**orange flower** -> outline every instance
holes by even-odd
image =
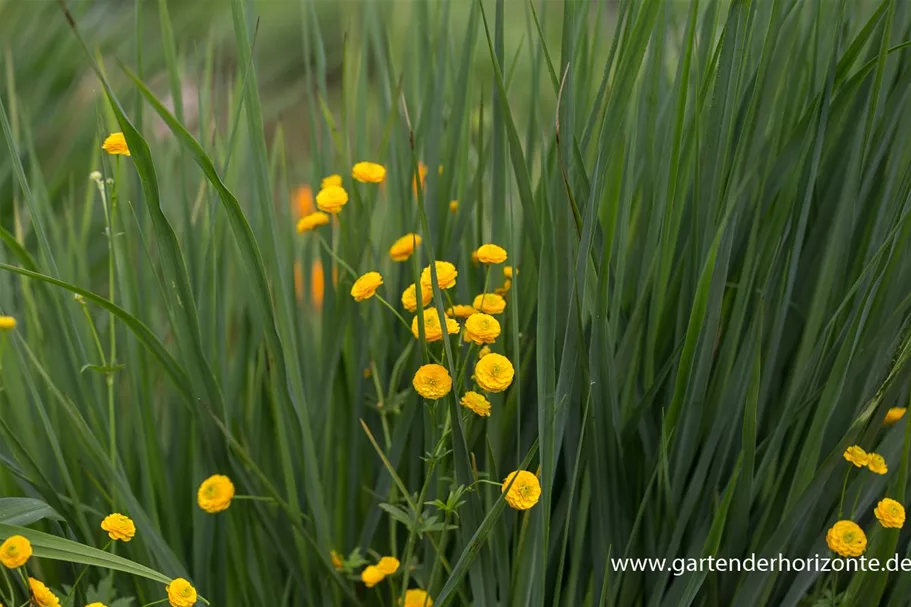
[[[428,167],[423,162],[419,161],[418,164],[418,174],[413,177],[412,188],[414,195],[417,196],[417,187],[418,179],[420,179],[421,189],[424,190],[426,181],[426,176],[428,172]]]
[[[313,262],[311,269],[311,300],[312,304],[316,309],[321,310],[323,304],[325,292],[325,279],[323,266],[321,260],[318,259]],[[333,285],[337,285],[338,275],[337,267],[333,267]]]
[[[314,197],[312,189],[309,185],[305,184],[298,187],[292,195],[292,214],[295,221],[315,211],[314,201]]]

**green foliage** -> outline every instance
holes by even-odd
[[[611,559],[829,555],[824,534],[841,515],[866,529],[869,557],[911,556],[906,533],[880,527],[871,511],[883,496],[906,500],[911,420],[884,427],[885,410],[910,402],[911,295],[911,5],[895,0],[716,0],[337,2],[67,2],[36,7],[0,0],[0,131],[0,314],[16,316],[17,329],[0,334],[0,536],[23,533],[36,547],[28,568],[80,605],[93,600],[115,607],[160,602],[169,579],[186,576],[214,606],[393,605],[408,588],[424,588],[439,606],[906,605],[911,578],[888,573],[623,571]],[[483,419],[459,406],[478,353],[458,336],[431,345],[414,339],[398,298],[432,260],[450,260],[459,270],[456,287],[443,291],[434,272],[432,306],[440,311],[503,285],[502,268],[473,264],[470,253],[486,241],[504,246],[515,268],[496,351],[512,360],[516,378]],[[299,235],[293,227],[322,178],[340,173],[351,198],[336,223]],[[222,514],[208,515],[195,505],[198,483],[213,473],[231,476],[240,497]],[[539,473],[542,498],[525,513],[510,509],[498,483],[519,468]],[[422,401],[410,385],[417,367],[433,360],[448,367],[454,392],[439,401]],[[885,456],[889,474],[850,469],[841,452],[852,443]],[[113,511],[136,521],[136,539],[109,547],[99,521]],[[401,559],[400,571],[369,590],[360,581],[360,570],[386,554]],[[368,270],[382,273],[381,301],[351,299],[352,280]],[[388,170],[383,186],[351,182],[350,167],[360,159],[381,162]],[[389,259],[390,244],[409,231],[425,239],[407,264]],[[132,156],[107,156],[99,146],[108,132],[123,131]],[[330,551],[347,556],[337,570]]]

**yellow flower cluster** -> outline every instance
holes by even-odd
[[[304,216],[299,220],[296,228],[298,233],[302,233],[316,229],[315,228],[329,224],[330,218],[328,214],[320,211],[316,211]]]
[[[454,317],[466,319],[477,312],[474,307],[469,305],[458,304],[453,306],[446,310],[447,314]]]
[[[425,340],[430,343],[442,340],[443,336],[443,326],[437,308],[428,308],[423,311],[423,315],[425,336]],[[446,332],[450,334],[456,334],[461,330],[457,321],[447,316],[445,319]],[[418,319],[416,315],[412,321],[411,328],[413,334],[416,339],[420,339]]]
[[[470,341],[478,345],[494,343],[496,339],[500,334],[501,330],[499,322],[491,315],[480,313],[474,313],[465,322],[465,341]]]
[[[327,213],[334,214],[340,213],[343,208],[347,203],[349,199],[347,191],[340,185],[338,186],[331,186],[321,189],[316,196],[317,207],[321,210]]]
[[[505,262],[507,258],[507,254],[506,250],[499,246],[494,244],[484,244],[476,250],[477,258],[480,263],[487,264],[497,264]]]
[[[373,587],[387,577],[396,573],[400,565],[399,560],[391,556],[387,556],[381,558],[376,565],[369,565],[361,572],[361,579],[367,587]]]
[[[878,503],[874,511],[874,514],[884,528],[902,528],[905,521],[905,511],[903,506],[898,502],[890,498],[885,498]]]
[[[452,385],[452,379],[447,369],[441,365],[434,363],[421,366],[416,373],[412,382],[415,389],[422,397],[428,400],[437,400],[444,397],[451,391]]]
[[[416,312],[417,308],[416,292],[416,288],[415,284],[411,284],[402,294],[401,298],[401,302],[404,308],[410,312]],[[425,307],[431,302],[433,295],[431,288],[424,288],[422,284],[421,290],[422,302],[422,306]]]
[[[228,509],[235,494],[235,488],[231,480],[227,476],[215,474],[211,476],[204,481],[200,486],[197,493],[197,500],[199,507],[208,513],[214,514]]]
[[[421,235],[412,233],[408,233],[396,240],[390,248],[389,253],[392,260],[400,262],[408,260],[422,241]]]
[[[473,391],[468,391],[463,396],[460,402],[460,404],[481,417],[489,417],[491,410],[491,404],[483,395]]]
[[[28,577],[29,586],[33,601],[36,607],[60,607],[60,602],[58,597],[42,582],[34,578]]]
[[[866,467],[872,472],[882,475],[888,473],[888,467],[883,456],[876,453],[868,453],[856,444],[847,448],[843,455],[846,460],[857,467]]]
[[[168,600],[172,607],[192,607],[196,604],[198,597],[196,589],[185,578],[176,578],[169,583],[165,588],[168,596]]]
[[[352,169],[352,177],[356,180],[363,183],[381,183],[385,180],[386,170],[384,166],[376,163],[366,161],[362,161],[355,164]]]
[[[826,541],[829,548],[834,552],[845,557],[854,557],[862,555],[866,549],[867,541],[864,531],[855,522],[848,520],[840,520],[833,525],[828,531],[826,535]]]
[[[403,607],[433,607],[433,601],[427,592],[421,589],[410,589],[406,591],[404,599]]]
[[[101,528],[108,533],[109,537],[113,540],[118,540],[128,542],[136,535],[136,528],[134,522],[129,518],[119,513],[113,513],[104,518],[101,524]]]
[[[383,278],[378,272],[372,271],[364,274],[357,279],[351,289],[350,293],[354,300],[359,302],[373,297],[378,287],[383,284]]]
[[[9,569],[16,569],[23,566],[32,555],[33,551],[30,541],[26,538],[20,535],[13,535],[6,539],[0,546],[0,562],[5,567]]]
[[[856,523],[850,520],[838,520],[828,531],[826,535],[826,541],[829,548],[835,553],[844,557],[856,557],[863,554],[867,546],[867,538],[862,528]],[[891,498],[886,497],[879,501],[873,513],[883,528],[901,529],[905,521],[905,510],[902,504]],[[866,467],[871,471],[878,474],[886,474],[888,470],[885,460],[881,455],[874,453],[868,453],[857,445],[852,445],[846,449],[843,455],[846,460],[857,467]]]
[[[321,180],[321,189],[325,189],[331,187],[342,187],[342,179],[341,175],[337,174],[333,174],[325,177]]]
[[[511,384],[514,377],[514,369],[512,363],[503,355],[496,353],[490,353],[479,359],[475,367],[475,372],[474,377],[479,386],[486,392],[504,392]]]
[[[444,261],[436,261],[434,264],[435,271],[440,289],[445,290],[449,289],[455,286],[458,273],[455,267],[452,263]],[[420,277],[420,282],[423,288],[431,288],[432,284],[431,267],[427,266],[423,270]]]
[[[0,316],[0,331],[11,331],[15,328],[17,323],[15,318],[11,316]]]
[[[102,149],[109,154],[114,155],[119,155],[132,156],[126,142],[125,138],[122,132],[115,132],[106,137],[102,145]]]
[[[507,303],[501,294],[493,293],[484,293],[474,297],[473,306],[478,311],[488,314],[499,314],[504,312]]]
[[[528,471],[521,470],[512,472],[504,479],[501,490],[505,495],[505,499],[509,506],[517,510],[527,510],[534,506],[539,500],[541,493],[541,489],[539,481],[536,475]]]

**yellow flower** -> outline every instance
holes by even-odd
[[[433,601],[426,591],[419,589],[410,589],[406,591],[403,605],[400,600],[399,604],[405,607],[433,607]]]
[[[512,280],[506,279],[502,287],[495,289],[495,294],[500,296],[504,298],[508,293],[511,287]]]
[[[869,460],[867,464],[868,469],[872,472],[882,475],[886,474],[888,470],[885,459],[881,455],[874,453],[869,453]]]
[[[0,562],[5,567],[9,569],[15,569],[23,566],[32,555],[33,551],[29,540],[21,535],[13,535],[5,540],[0,546]]]
[[[416,391],[424,398],[428,400],[437,400],[444,397],[451,391],[452,385],[452,379],[447,369],[439,364],[432,363],[421,366],[416,373],[413,379],[413,385]]]
[[[197,497],[199,507],[208,513],[214,514],[228,509],[235,494],[235,488],[232,482],[227,476],[221,475],[214,475],[203,481],[198,490]]]
[[[479,360],[475,368],[475,379],[480,387],[487,392],[501,392],[507,389],[513,381],[514,375],[514,369],[512,364],[505,356],[495,353],[490,353]]]
[[[109,154],[114,155],[123,155],[130,156],[131,154],[126,142],[125,138],[122,132],[116,132],[109,135],[103,142],[102,149]]]
[[[470,341],[478,345],[494,343],[496,339],[500,334],[501,330],[499,322],[492,316],[481,313],[474,313],[465,322],[465,341]]]
[[[482,417],[490,417],[491,407],[490,402],[482,395],[473,391],[467,391],[461,399],[460,404]]]
[[[479,259],[478,255],[477,250],[471,252],[471,260],[474,265],[479,265]]]
[[[846,557],[854,557],[862,555],[866,548],[866,537],[862,529],[855,522],[848,520],[842,520],[835,523],[828,531],[826,537],[827,544],[830,549],[840,555]]]
[[[446,310],[446,313],[451,316],[458,318],[467,318],[477,311],[472,307],[474,306],[457,304],[453,306]]]
[[[427,343],[438,341],[443,338],[443,331],[437,308],[428,308],[423,311],[425,338]],[[447,316],[445,319],[447,333],[451,334],[455,334],[459,332],[460,328],[457,321]],[[416,315],[412,322],[411,329],[416,339],[419,339],[419,331],[418,318]]]
[[[869,456],[862,448],[857,445],[854,445],[847,448],[843,455],[845,459],[853,464],[857,467],[865,467],[869,461]]]
[[[197,603],[197,591],[188,581],[182,578],[176,578],[169,583],[165,588],[168,595],[169,604],[173,607],[191,607]]]
[[[337,570],[343,569],[344,564],[344,560],[342,556],[334,550],[330,550],[330,556],[333,567]]]
[[[325,177],[321,180],[321,189],[325,189],[331,187],[342,187],[342,177],[338,174],[333,174]]]
[[[486,264],[497,264],[506,261],[507,257],[507,253],[505,249],[494,244],[485,244],[477,249],[477,257],[479,262]]]
[[[86,605],[86,607],[107,607],[107,606],[100,602],[96,602]]]
[[[510,473],[505,479],[500,490],[506,493],[505,498],[509,506],[517,510],[527,510],[534,506],[539,500],[541,493],[541,489],[540,484],[536,475],[528,471],[521,470]]]
[[[12,331],[16,326],[17,322],[15,318],[11,316],[0,316],[0,331]]]
[[[298,233],[302,233],[313,230],[317,227],[329,224],[330,219],[329,215],[323,212],[316,211],[301,218],[298,222],[296,228]]]
[[[411,284],[403,293],[401,299],[402,304],[405,309],[411,312],[417,311],[416,290],[415,284]],[[426,307],[431,302],[433,295],[431,289],[422,287],[421,291],[422,295],[422,305]]]
[[[136,534],[136,528],[134,522],[129,518],[119,513],[114,513],[107,516],[101,523],[101,528],[108,533],[109,537],[113,540],[120,540],[128,543]]]
[[[893,407],[888,410],[884,420],[884,425],[891,425],[902,419],[908,409],[901,407]]]
[[[514,274],[518,275],[518,270],[514,270],[513,266],[504,266],[503,271],[504,277],[507,279],[513,279]]]
[[[455,267],[452,263],[444,261],[436,261],[435,266],[436,274],[440,289],[445,290],[455,286],[458,273]],[[432,284],[430,266],[426,266],[421,273],[420,282],[423,287],[430,288]]]
[[[400,565],[400,561],[394,557],[390,556],[385,556],[380,559],[376,566],[385,576],[393,575],[397,571]]]
[[[483,294],[476,296],[473,302],[473,307],[477,310],[489,314],[501,314],[505,309],[506,305],[506,301],[501,295],[494,293],[483,293]]]
[[[483,346],[480,350],[478,356],[479,359],[482,358],[491,353],[491,350],[489,346]]]
[[[890,498],[885,498],[878,503],[874,511],[875,516],[880,522],[883,527],[890,528],[902,528],[905,520],[905,511],[902,505],[898,502]]]
[[[390,257],[395,261],[405,261],[410,258],[416,247],[421,244],[422,240],[420,235],[412,233],[408,233],[395,241],[389,251]]]
[[[372,271],[364,274],[356,280],[351,289],[350,293],[353,298],[358,302],[371,298],[375,293],[378,287],[384,283],[382,277],[378,272]]]
[[[31,593],[33,599],[32,603],[37,607],[60,607],[60,602],[57,596],[43,583],[35,578],[29,577],[28,580]]]
[[[459,204],[457,200],[451,200],[449,204],[449,211],[452,213],[456,213],[458,210]]]
[[[373,587],[384,579],[385,575],[377,566],[369,565],[361,572],[361,578],[365,585],[369,588]]]
[[[385,180],[386,170],[381,164],[363,161],[355,164],[352,170],[352,175],[354,179],[363,183],[381,183]]]
[[[321,210],[333,214],[338,214],[347,203],[349,198],[345,189],[340,186],[331,186],[320,190],[316,197],[317,207]]]
[[[313,192],[310,186],[305,184],[297,188],[293,195],[292,212],[297,220],[311,213],[315,210]]]

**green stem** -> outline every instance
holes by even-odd
[[[257,501],[269,503],[277,503],[275,499],[269,496],[238,495],[235,495],[231,500]]]
[[[838,509],[837,520],[841,520],[841,518],[843,511],[844,497],[845,497],[848,480],[850,474],[851,468],[849,467],[846,473],[843,483],[839,505]]]
[[[386,300],[379,294],[375,294],[375,297],[393,313],[405,327],[408,332],[411,332],[411,328],[398,311]]]
[[[71,597],[75,591],[84,575],[85,575],[91,567],[87,566],[82,569],[82,570],[62,602],[63,605],[67,605]],[[112,541],[109,541],[101,551],[106,551],[109,546],[111,545]]]
[[[336,254],[336,253],[320,234],[317,233],[317,237],[319,241],[328,254],[348,272],[356,279],[358,276],[357,272]]]
[[[862,476],[855,498],[850,515],[850,518],[853,519],[856,512],[859,501],[865,482],[866,477]]]

